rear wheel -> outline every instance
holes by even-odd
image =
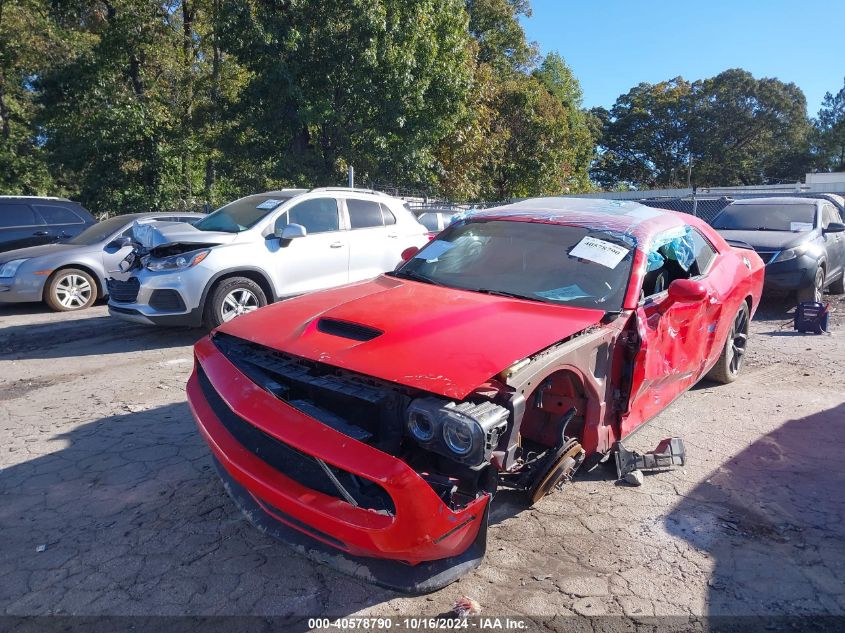
[[[55,272],[48,281],[44,299],[48,306],[55,311],[73,311],[87,308],[94,304],[98,295],[96,282],[90,274],[80,269],[67,268]]]
[[[210,330],[243,314],[250,312],[267,305],[266,295],[258,284],[249,278],[241,277],[231,277],[220,282],[214,287],[205,306],[204,323]]]
[[[820,266],[815,273],[812,286],[808,286],[797,291],[796,295],[798,303],[808,301],[821,302],[823,296],[824,290],[825,272],[824,268]]]
[[[732,382],[736,379],[743,364],[746,351],[749,331],[750,315],[747,303],[743,301],[742,305],[736,314],[721,354],[716,364],[707,375],[708,379],[725,384]]]

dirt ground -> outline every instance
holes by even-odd
[[[785,305],[767,302],[753,322],[748,362],[739,381],[725,387],[700,383],[636,437],[635,448],[650,449],[663,437],[683,437],[689,462],[684,469],[649,475],[640,489],[617,484],[612,470],[599,467],[530,510],[503,494],[494,502],[486,561],[478,570],[436,594],[405,598],[338,574],[291,553],[250,526],[226,496],[185,404],[183,388],[191,366],[191,346],[201,331],[151,329],[111,320],[103,305],[79,314],[54,314],[39,305],[0,309],[0,612],[8,615],[73,614],[437,615],[448,611],[459,595],[475,597],[486,614],[622,614],[634,619],[655,614],[845,614],[845,398],[841,382],[845,365],[845,300],[834,300],[832,335],[797,335],[789,329]]]

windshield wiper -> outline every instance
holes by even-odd
[[[442,285],[442,284],[414,270],[403,270],[399,271],[390,271],[386,273],[386,275],[399,278],[404,278],[434,285]]]
[[[545,303],[550,303],[547,301],[536,297],[532,297],[511,292],[499,290],[482,288],[472,289],[467,288],[470,290],[485,294],[526,300]]]

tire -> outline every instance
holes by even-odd
[[[799,289],[796,293],[796,298],[798,303],[809,301],[813,301],[818,302],[822,301],[824,291],[825,271],[823,267],[819,266],[815,273],[813,285]]]
[[[240,315],[267,305],[266,295],[259,285],[251,279],[244,277],[230,277],[217,283],[212,290],[205,304],[203,322],[210,329],[214,329]]]
[[[74,311],[87,308],[94,304],[98,297],[98,285],[92,276],[84,270],[72,268],[66,268],[54,272],[48,280],[45,290],[44,299],[47,305],[54,311]]]
[[[845,294],[845,271],[843,271],[839,279],[831,284],[829,287],[829,291],[831,294],[840,295]]]
[[[706,376],[710,380],[723,384],[727,384],[736,380],[743,364],[747,346],[750,318],[748,304],[743,300],[741,307],[736,313],[718,361]]]

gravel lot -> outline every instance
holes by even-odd
[[[191,346],[201,331],[151,329],[111,320],[103,305],[79,314],[54,314],[39,306],[0,308],[0,607],[6,615],[71,614],[435,615],[446,612],[461,594],[478,599],[485,614],[623,614],[634,619],[654,614],[845,614],[845,399],[840,381],[845,363],[845,302],[837,299],[831,335],[798,335],[781,326],[790,317],[779,303],[765,304],[753,324],[748,363],[740,380],[726,387],[700,383],[636,437],[638,449],[651,449],[660,438],[677,434],[687,442],[687,468],[648,476],[640,489],[617,485],[612,470],[601,467],[530,509],[502,494],[494,505],[487,558],[480,569],[434,595],[405,598],[348,578],[290,553],[248,524],[225,495],[185,404],[183,387],[191,366]]]

